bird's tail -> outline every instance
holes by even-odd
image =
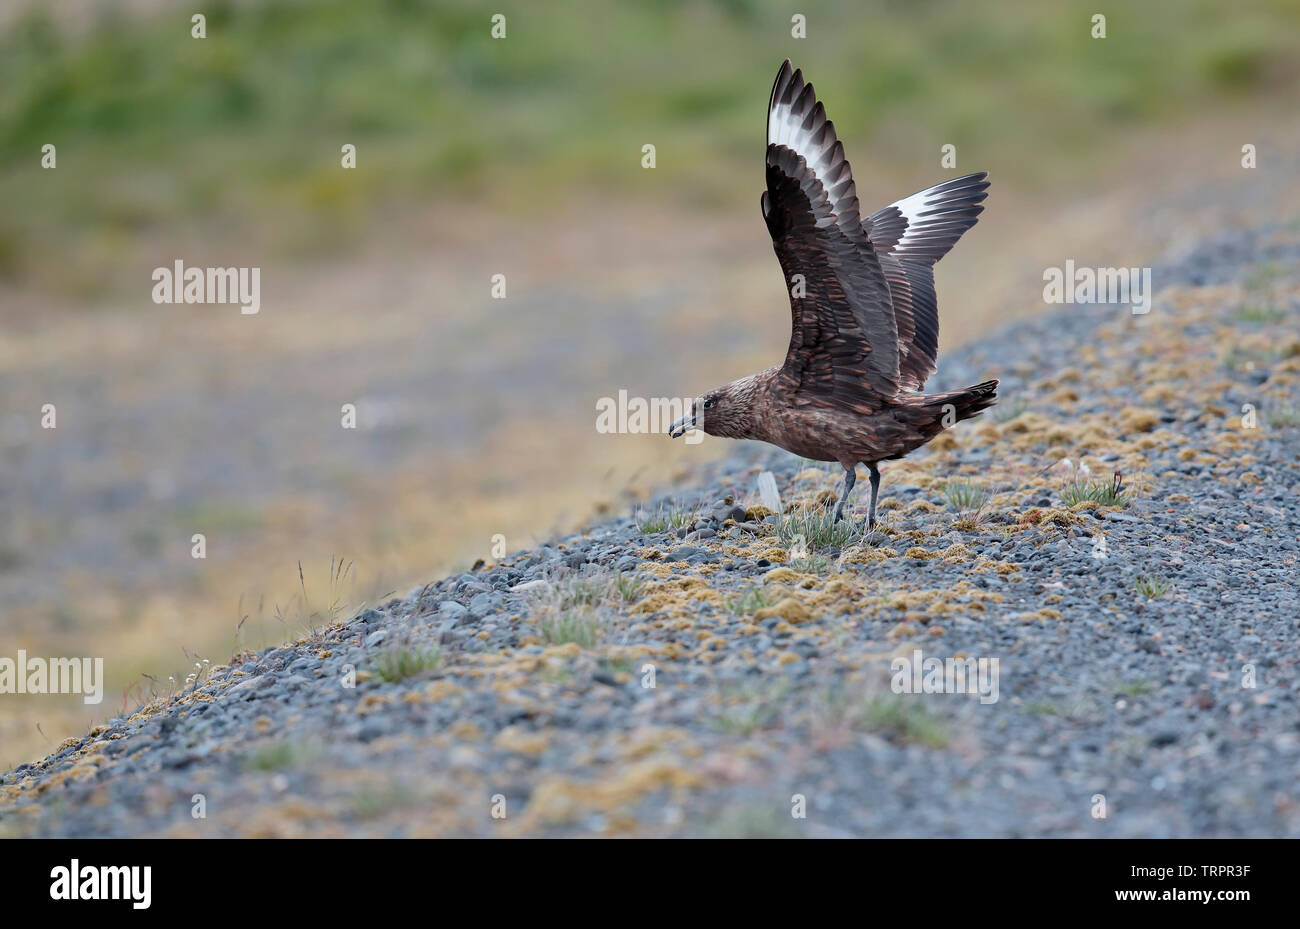
[[[1000,382],[995,379],[960,390],[922,396],[915,418],[917,426],[928,439],[960,421],[974,417],[997,402],[996,390]]]

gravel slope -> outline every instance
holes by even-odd
[[[813,528],[810,556],[793,561],[790,534],[838,489],[837,470],[749,444],[675,494],[646,504],[649,525],[628,516],[432,585],[307,638],[212,671],[184,694],[159,700],[0,777],[0,835],[359,835],[1192,836],[1300,834],[1297,543],[1300,376],[1300,236],[1294,228],[1229,234],[1155,270],[1160,297],[1147,317],[1113,306],[1066,306],[943,359],[933,390],[1001,377],[1001,406],[884,471],[882,529],[862,539]],[[916,651],[999,660],[997,702],[962,694],[893,694],[889,659]],[[1126,500],[1068,506],[1069,460],[1104,485],[1121,471]],[[760,469],[773,471],[790,515],[778,518],[744,506]],[[984,506],[960,508],[949,499],[949,481],[969,481]],[[683,526],[654,532],[653,517],[696,507]],[[866,480],[859,480],[854,519],[864,513]],[[1243,404],[1255,407],[1255,429],[1243,422]]]

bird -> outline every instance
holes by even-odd
[[[840,522],[861,463],[869,470],[871,491],[867,528],[875,528],[881,463],[908,455],[954,424],[978,415],[996,402],[997,379],[954,391],[926,394],[923,383],[936,370],[938,319],[933,267],[978,220],[989,185],[986,171],[951,179],[864,216],[844,148],[811,85],[787,58],[775,78],[768,106],[765,189],[759,204],[791,298],[792,332],[784,363],[720,386],[690,401],[688,412],[668,428],[673,439],[697,428],[712,436],[763,441],[813,461],[838,461],[846,474],[833,519]]]

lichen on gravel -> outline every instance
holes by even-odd
[[[211,669],[177,695],[158,699],[0,777],[0,834],[233,836],[828,835],[1300,835],[1300,767],[1297,570],[1300,277],[1275,277],[1268,312],[1242,312],[1247,257],[1295,267],[1300,250],[1294,231],[1235,233],[1157,271],[1164,285],[1147,317],[1107,305],[1045,314],[947,357],[933,390],[1000,376],[1001,407],[884,470],[880,527],[866,533],[858,498],[850,525],[829,523],[839,472],[762,446],[739,446],[730,459],[700,469],[693,492],[664,493],[585,531],[424,586],[308,637]],[[891,658],[928,655],[999,660],[998,702],[957,694],[897,694],[891,688]],[[773,514],[748,495],[760,470],[775,473],[787,511]]]

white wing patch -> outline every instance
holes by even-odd
[[[792,69],[787,60],[777,77],[770,100],[767,135],[769,145],[782,146],[801,156],[826,193],[834,214],[841,220],[859,214],[859,206],[850,168],[831,121],[826,118],[824,107],[816,98],[813,86],[803,80],[801,71]]]
[[[916,226],[922,214],[927,208],[929,199],[933,196],[932,192],[927,190],[912,195],[896,202],[892,205],[902,213],[909,226]]]
[[[900,237],[893,243],[873,243],[906,257],[928,258],[932,264],[948,251],[964,231],[974,225],[983,208],[980,204],[985,199],[988,186],[985,173],[981,172],[948,181],[893,203],[891,207],[901,213],[905,223]],[[881,217],[881,223],[889,221]]]

